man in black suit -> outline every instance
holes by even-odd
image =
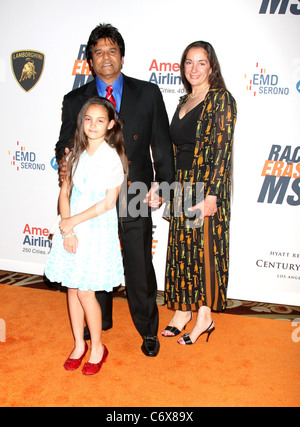
[[[127,204],[127,214],[120,219],[119,231],[122,244],[127,296],[131,314],[135,325],[143,339],[142,352],[148,356],[153,357],[159,353],[159,342],[157,337],[158,325],[158,311],[156,302],[157,286],[155,274],[152,262],[152,229],[151,208],[146,208],[147,216],[138,215],[130,210],[130,202],[137,194],[130,194],[134,184],[140,183],[145,189],[142,199],[147,196],[149,200],[155,198],[153,182],[154,178],[150,147],[151,146],[155,169],[155,181],[159,184],[163,182],[173,183],[174,177],[174,166],[168,119],[161,93],[158,87],[154,84],[125,76],[121,71],[124,62],[125,48],[123,38],[117,29],[108,24],[101,24],[92,31],[87,46],[87,58],[96,76],[95,80],[71,92],[64,97],[63,108],[63,118],[59,140],[56,146],[57,159],[59,163],[61,180],[64,175],[66,146],[70,148],[76,126],[77,116],[84,103],[91,97],[97,95],[106,97],[106,88],[111,84],[113,89],[112,96],[120,118],[124,121],[123,132],[129,163],[129,168]],[[103,329],[109,329],[112,325],[112,293],[97,292],[96,296],[102,310],[103,324]]]

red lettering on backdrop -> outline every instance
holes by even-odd
[[[171,71],[178,72],[180,69],[180,64],[176,63],[159,63],[159,65],[158,66],[157,60],[153,59],[149,69],[149,71],[153,70],[158,71]]]
[[[28,233],[28,234],[37,235],[48,237],[49,233],[49,230],[46,228],[42,229],[38,227],[34,227],[30,228],[29,224],[26,224],[23,231],[23,234]]]

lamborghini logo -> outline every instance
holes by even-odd
[[[35,51],[23,50],[25,51],[16,51],[11,54],[11,60],[12,70],[17,81],[20,86],[27,92],[31,90],[35,86],[39,80],[42,74],[44,66],[45,56],[43,53]]]

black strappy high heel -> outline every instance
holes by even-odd
[[[184,330],[186,329],[186,327],[191,320],[193,315],[191,311],[191,316],[189,321],[186,323],[182,330],[181,330],[180,330],[174,326],[168,326],[161,332],[162,336],[168,338],[172,338],[178,335]],[[166,331],[167,331],[173,334],[174,335],[164,335],[163,332]]]
[[[184,343],[184,344],[178,341],[177,342],[182,345],[190,345],[195,344],[195,343],[202,335],[207,334],[207,338],[206,341],[207,343],[211,334],[215,329],[215,326],[211,326],[213,325],[213,321],[212,321],[209,327],[198,336],[194,343],[192,341],[189,334],[184,334],[181,338],[183,339]]]

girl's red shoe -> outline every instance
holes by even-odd
[[[88,350],[88,346],[86,342],[85,343],[85,348],[84,352],[80,358],[76,359],[74,359],[69,357],[64,364],[64,368],[69,371],[71,371],[75,370],[79,368],[82,362],[82,361]]]
[[[103,347],[104,349],[102,358],[99,363],[95,363],[97,364],[86,362],[82,370],[83,375],[93,375],[99,372],[101,368],[103,363],[107,360],[108,355],[108,351],[105,345],[103,345]]]

